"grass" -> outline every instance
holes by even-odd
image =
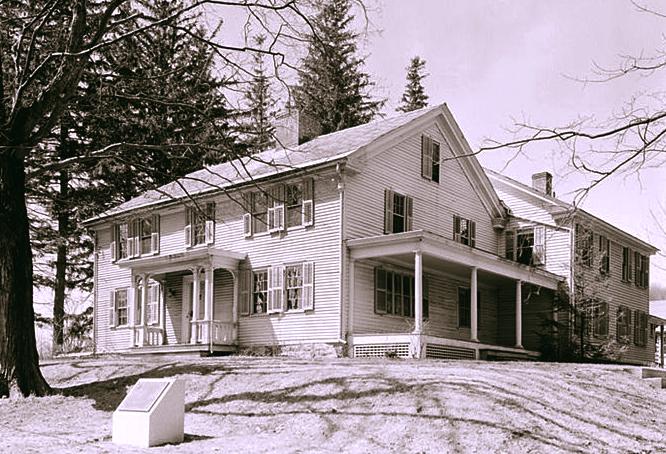
[[[540,363],[512,363],[337,359],[301,360],[281,358],[188,358],[172,357],[114,357],[46,363],[41,370],[61,395],[44,398],[16,398],[0,400],[0,452],[135,452],[130,448],[111,444],[111,415],[132,384],[142,377],[180,377],[187,381],[185,431],[185,443],[151,449],[155,452],[495,452],[661,452],[666,442],[666,422],[662,415],[666,404],[666,390],[653,389],[639,378],[639,369],[627,366],[567,365]]]

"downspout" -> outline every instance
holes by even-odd
[[[339,227],[340,255],[339,278],[339,300],[340,316],[339,337],[339,341],[344,344],[346,343],[344,335],[344,284],[346,257],[345,230],[344,213],[344,205],[345,199],[344,195],[345,183],[345,177],[344,173],[345,167],[345,162],[339,162],[336,164],[337,186],[339,197]]]

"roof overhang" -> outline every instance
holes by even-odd
[[[238,268],[240,262],[246,258],[246,254],[215,248],[205,247],[207,248],[197,248],[183,252],[165,255],[156,255],[151,257],[123,260],[116,263],[121,268],[132,270],[132,274],[140,274],[145,273],[154,275],[191,269],[198,266],[203,267],[210,266],[214,268],[222,268],[230,270],[234,270]]]
[[[517,280],[553,290],[557,289],[559,283],[565,281],[562,277],[546,271],[507,260],[491,253],[467,246],[428,232],[419,230],[401,233],[347,240],[351,258],[355,260],[388,257],[414,253],[418,251],[427,256],[432,257],[440,261],[452,263],[471,268],[475,267],[486,272],[513,280]]]

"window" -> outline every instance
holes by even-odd
[[[649,284],[649,258],[645,256],[636,251],[634,254],[635,278],[635,285],[640,288],[648,288]]]
[[[616,320],[616,324],[617,338],[618,342],[626,343],[629,342],[631,329],[631,311],[628,307],[624,306],[619,306],[617,311]]]
[[[159,253],[159,243],[160,239],[159,226],[159,215],[152,215],[152,216],[136,219],[123,223],[114,225],[112,232],[111,253],[112,257],[112,261],[138,257],[144,255]]]
[[[607,337],[608,333],[609,320],[608,315],[608,303],[604,302],[600,302],[595,304],[591,307],[591,321],[590,325],[592,332],[592,336],[604,338]]]
[[[413,202],[411,197],[398,194],[390,190],[385,190],[385,206],[384,233],[399,233],[413,230],[412,229]]]
[[[648,320],[647,313],[639,310],[634,310],[634,344],[638,346],[643,346],[647,345],[647,328]]]
[[[302,224],[303,189],[301,183],[297,183],[293,184],[286,185],[286,199],[287,221],[287,228],[297,226]]]
[[[422,135],[421,139],[421,176],[438,183],[440,175],[440,146],[438,142],[426,135]]]
[[[470,288],[464,287],[458,287],[458,326],[461,328],[471,328],[471,293]],[[477,324],[480,319],[481,297],[480,291],[477,291]]]
[[[622,275],[622,280],[627,282],[631,282],[632,266],[632,253],[631,249],[627,247],[623,247]]]
[[[475,222],[468,219],[465,219],[458,216],[454,215],[453,220],[453,237],[454,241],[473,247],[475,247],[475,237],[476,229]]]
[[[110,301],[109,326],[123,326],[128,324],[128,289],[117,289],[112,291],[110,297]]]
[[[186,209],[186,226],[184,230],[186,248],[189,247],[204,244],[214,244],[215,222],[215,202],[209,202],[204,205],[200,204],[198,207]]]
[[[586,229],[580,224],[576,224],[575,228],[576,242],[576,247],[577,259],[580,264],[587,266],[592,266],[593,260],[593,234],[592,230]]]
[[[256,192],[251,194],[251,205],[252,203],[251,212],[251,220],[252,224],[250,232],[253,233],[262,233],[268,231],[267,215],[268,205],[268,195],[262,192]]]
[[[414,295],[415,287],[414,276],[377,267],[375,270],[375,312],[381,314],[385,314],[409,317],[414,317],[415,311],[415,300]],[[424,275],[422,286],[422,298],[423,318],[429,318],[429,285],[428,280]]]
[[[268,292],[268,270],[260,270],[252,272],[252,306],[251,310],[253,314],[261,314],[267,312]]]
[[[541,265],[545,264],[545,226],[536,226],[532,228],[519,230],[508,230],[505,234],[505,257],[510,260],[527,265]]]
[[[598,242],[598,249],[600,257],[600,272],[603,274],[609,274],[610,268],[610,242],[608,238],[602,235],[599,235]]]
[[[146,307],[146,315],[148,324],[159,324],[159,305],[161,293],[161,287],[159,283],[149,284],[149,289],[148,294],[149,298]]]
[[[265,269],[257,270],[243,270],[240,274],[240,311],[241,315],[268,313],[277,313],[300,310],[301,311],[314,310],[314,262],[303,262],[296,264],[271,266]]]

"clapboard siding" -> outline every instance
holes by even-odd
[[[448,159],[453,156],[447,141],[442,135],[438,127],[433,124],[422,131],[440,142],[442,162],[440,169],[440,184],[421,178],[421,132],[413,134],[385,150],[365,158],[365,162],[360,165],[360,173],[350,176],[346,185],[346,238],[355,238],[379,235],[383,234],[384,222],[384,190],[388,189],[413,198],[413,229],[424,230],[452,239],[453,225],[453,216],[458,215],[476,221],[476,239],[478,248],[494,253],[498,251],[498,235],[492,228],[490,215],[482,203],[477,189],[471,184],[461,166],[461,160],[470,158]]]
[[[399,268],[377,262],[358,261],[355,265],[354,279],[353,334],[390,333],[402,333],[411,332],[414,327],[414,318],[374,313],[374,267],[379,266],[406,274],[413,274],[413,269]],[[470,340],[470,328],[458,328],[458,287],[470,287],[469,281],[426,271],[429,287],[429,318],[424,320],[423,329],[424,334],[454,339]],[[479,341],[487,343],[496,343],[498,330],[497,289],[491,285],[487,285],[479,278],[480,303],[479,324]]]
[[[491,172],[487,172],[489,178],[498,196],[511,210],[513,216],[518,219],[522,219],[549,225],[557,225],[549,210],[556,206],[556,202],[546,199],[546,198],[527,191],[516,183],[509,183],[502,177],[500,177]]]
[[[539,351],[541,347],[541,335],[547,333],[548,327],[544,322],[553,318],[553,292],[547,289],[539,288],[524,284],[521,289],[522,297],[522,345],[529,350]],[[500,345],[513,347],[516,343],[515,322],[516,307],[515,290],[515,284],[501,286],[498,290],[498,341]]]

